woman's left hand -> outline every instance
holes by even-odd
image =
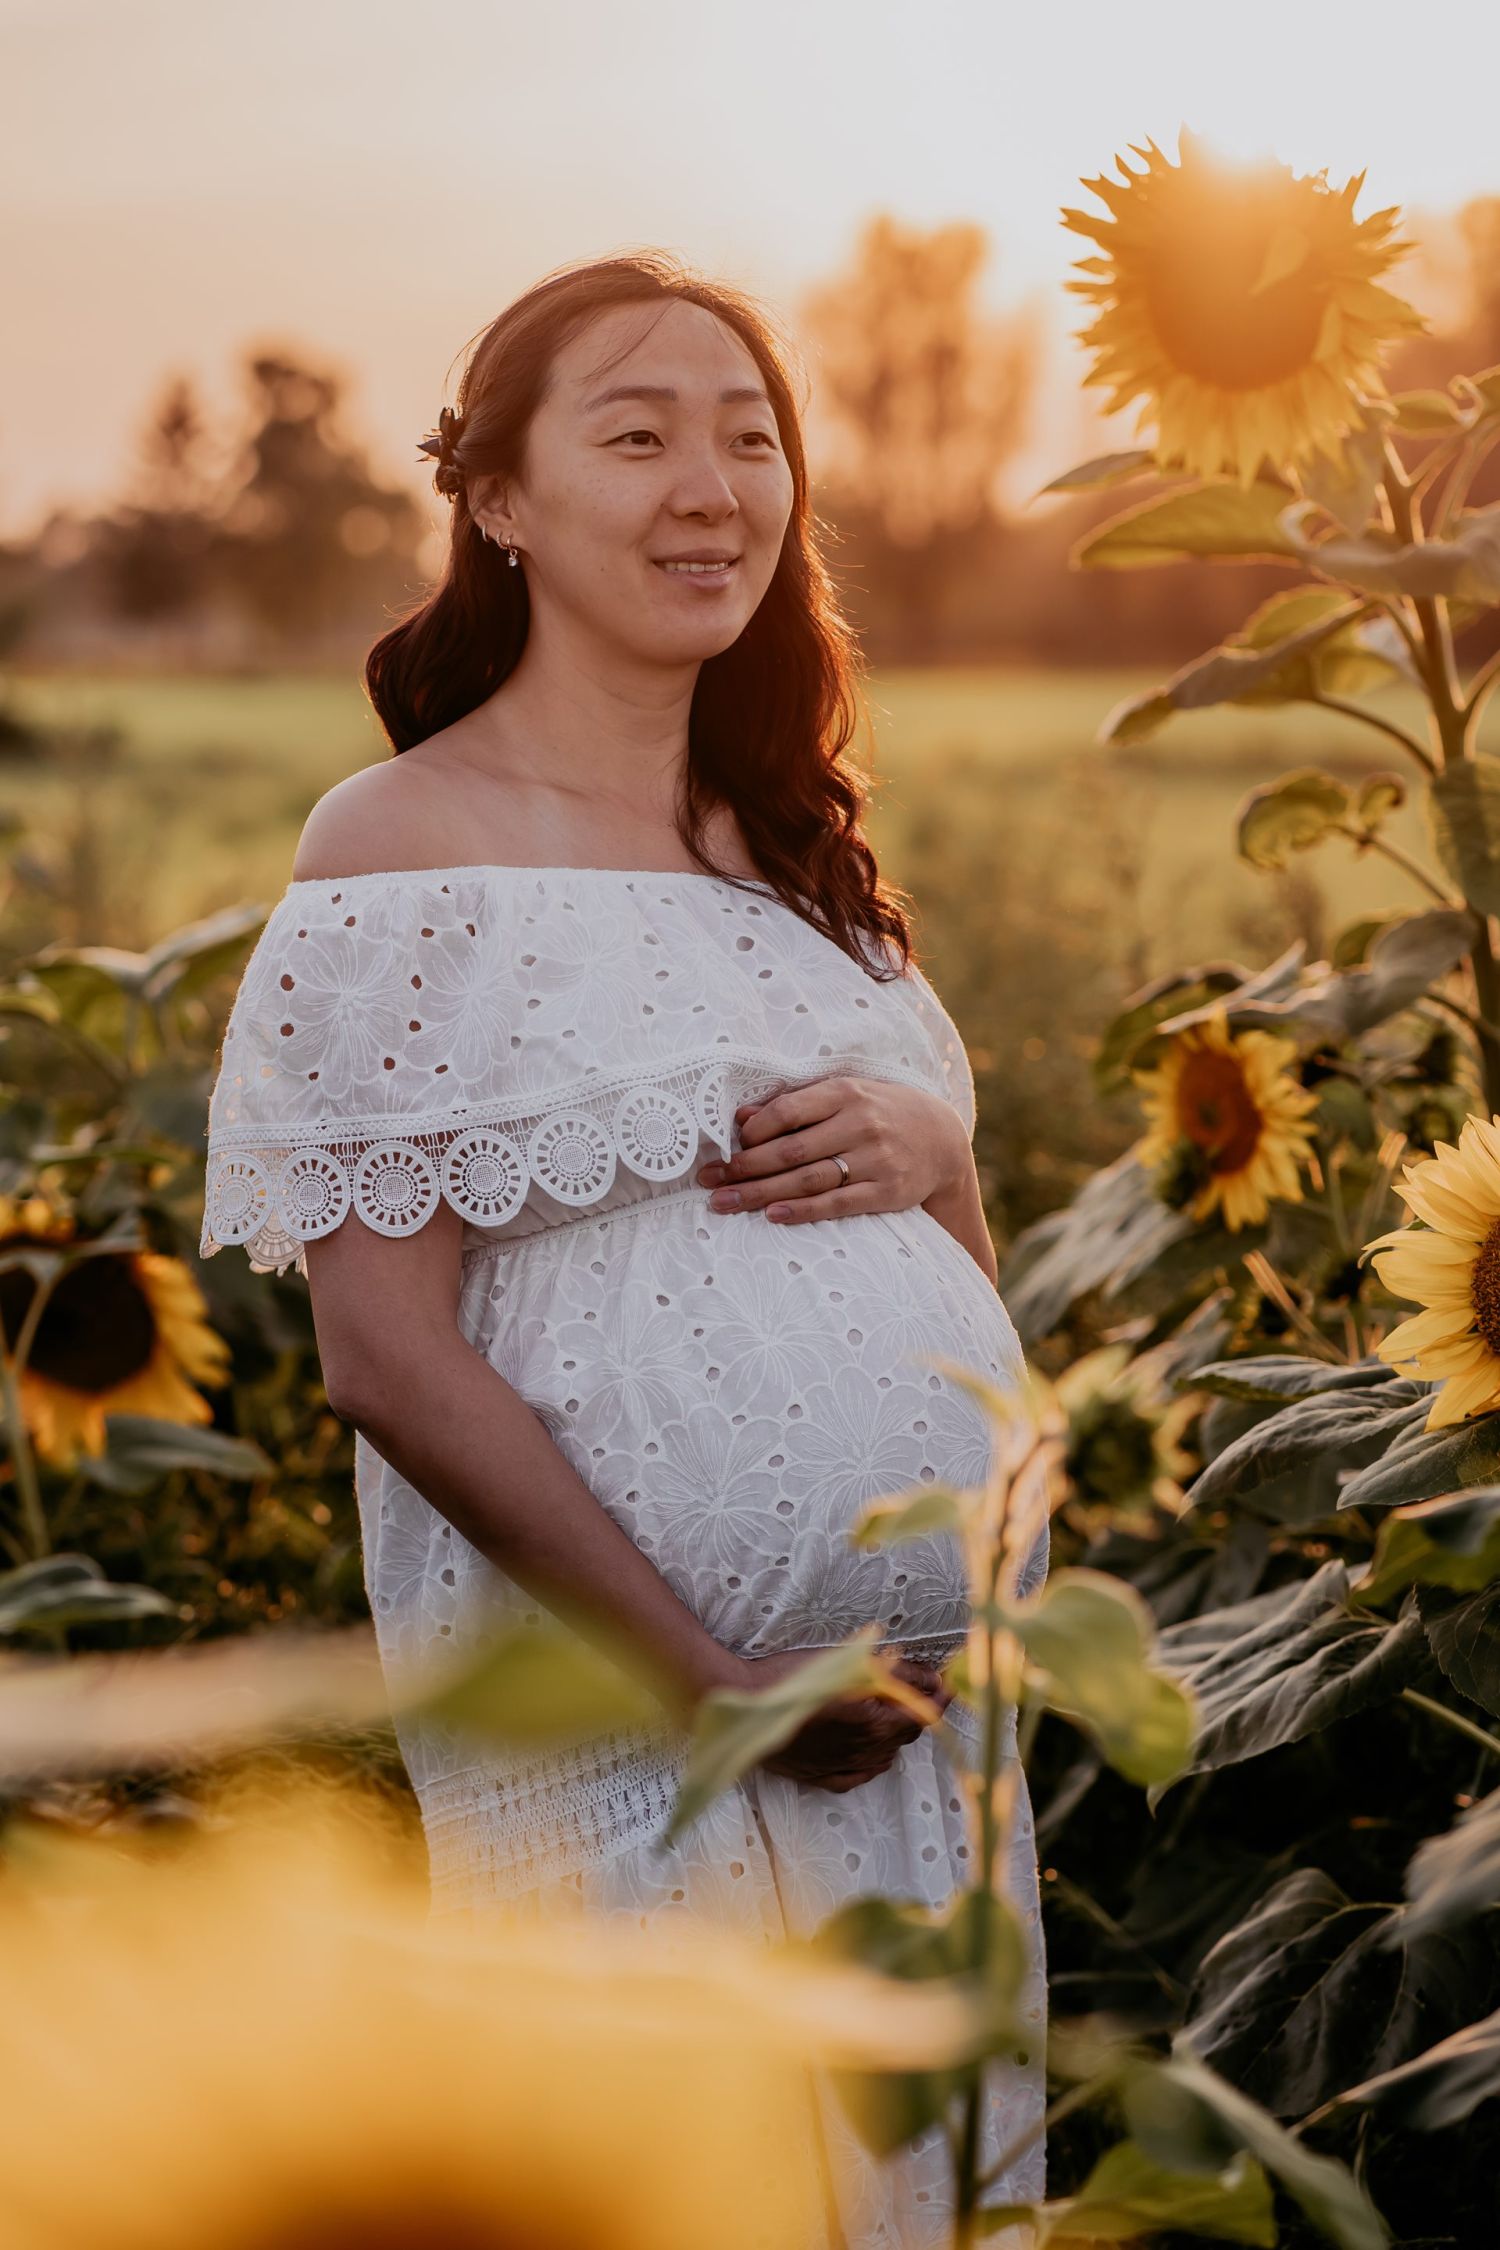
[[[727,1161],[711,1160],[696,1173],[698,1183],[713,1190],[709,1207],[721,1211],[764,1209],[769,1221],[789,1223],[867,1212],[901,1211],[955,1191],[972,1165],[971,1148],[958,1113],[944,1097],[920,1088],[879,1080],[834,1076],[742,1106],[735,1113],[742,1145]],[[847,1185],[832,1158],[841,1154],[848,1167]]]

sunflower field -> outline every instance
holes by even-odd
[[[203,1105],[227,996],[260,925],[238,909],[183,928],[147,953],[53,945],[15,960],[0,996],[0,1358],[6,1450],[0,1508],[0,1928],[10,1942],[0,2207],[16,2250],[406,2250],[645,2250],[813,2241],[820,2218],[806,2073],[825,2071],[872,2148],[941,2128],[953,2155],[952,2250],[1121,2242],[1458,2246],[1497,2240],[1500,2133],[1500,1189],[1500,787],[1477,730],[1500,673],[1500,509],[1467,505],[1477,468],[1500,439],[1500,368],[1424,393],[1387,392],[1384,354],[1422,321],[1381,279],[1402,253],[1394,210],[1355,219],[1361,183],[1221,165],[1186,131],[1175,164],[1151,143],[1065,222],[1095,246],[1079,271],[1091,381],[1139,411],[1138,446],[1065,472],[1048,489],[1129,495],[1075,552],[1081,570],[1254,558],[1289,575],[1233,636],[1105,717],[1100,740],[1125,750],[1209,706],[1333,711],[1379,738],[1362,782],[1304,765],[1253,788],[1219,849],[1262,871],[1346,849],[1388,870],[1394,905],[1341,929],[1326,959],[1185,960],[1096,1027],[1094,1093],[1135,1107],[1133,1143],[1007,1243],[999,1284],[1031,1363],[1019,1396],[965,1379],[996,1433],[988,1484],[886,1495],[851,1534],[865,1545],[952,1531],[968,1559],[974,1625],[947,1683],[980,1720],[981,1754],[965,1768],[974,1878],[941,1915],[887,1897],[856,1900],[808,1944],[750,1956],[712,1933],[446,1926],[423,1915],[421,1852],[388,1712],[422,1702],[479,1739],[537,1742],[629,1723],[655,1696],[639,1655],[552,1631],[499,1642],[446,1677],[382,1678],[364,1609],[347,1431],[326,1404],[304,1286],[232,1261],[200,1266]],[[1023,1767],[1036,1805],[1050,1965],[1048,2202],[997,2205],[978,2153],[985,2068],[1036,2036],[1021,2004],[1021,1946],[1001,1880]],[[872,1625],[767,1694],[706,1698],[671,1833],[836,1695],[876,1693],[942,1717],[881,1660]],[[1044,1513],[1054,1525],[1051,1577],[1023,1599],[1018,1570]],[[1425,857],[1386,833],[1413,796],[1426,814]],[[1391,688],[1420,700],[1419,729],[1380,706]]]

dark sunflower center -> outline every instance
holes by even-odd
[[[525,2219],[508,2220],[494,2210],[481,2212],[454,2206],[438,2187],[415,2208],[404,2202],[372,2209],[332,2204],[322,2208],[302,2210],[263,2224],[251,2237],[237,2237],[234,2250],[585,2250],[580,2236],[570,2224],[541,2230]]]
[[[157,1333],[151,1305],[128,1253],[85,1259],[69,1269],[53,1291],[42,1314],[27,1362],[33,1371],[53,1382],[89,1396],[103,1394],[141,1372],[152,1359]],[[14,1349],[37,1286],[26,1271],[12,1268],[0,1274],[0,1312],[8,1347]],[[10,1236],[6,1248],[26,1247],[33,1238]],[[37,1248],[54,1247],[36,1240]]]
[[[1150,318],[1163,351],[1175,367],[1202,382],[1231,392],[1265,389],[1302,372],[1311,362],[1331,290],[1323,264],[1312,241],[1300,265],[1263,289],[1255,289],[1280,213],[1267,211],[1252,194],[1244,203],[1223,190],[1205,193],[1189,209],[1175,208],[1145,258],[1145,292]]]
[[[1490,1229],[1480,1248],[1471,1273],[1470,1289],[1476,1327],[1490,1351],[1500,1358],[1500,1222]]]
[[[1202,1153],[1213,1173],[1231,1173],[1245,1169],[1256,1152],[1262,1127],[1260,1114],[1249,1094],[1240,1065],[1234,1057],[1215,1049],[1199,1048],[1189,1052],[1178,1081],[1176,1098],[1179,1129]]]

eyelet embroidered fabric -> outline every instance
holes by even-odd
[[[582,1480],[716,1638],[746,1656],[829,1645],[874,1620],[884,1645],[943,1659],[964,1641],[969,1602],[958,1541],[944,1535],[858,1552],[844,1534],[870,1500],[932,1482],[974,1485],[988,1472],[989,1422],[946,1366],[961,1365],[1005,1389],[1021,1377],[1021,1345],[1002,1302],[969,1253],[922,1208],[774,1225],[761,1212],[715,1213],[693,1174],[740,1145],[733,1114],[743,1100],[843,1074],[913,1086],[948,1100],[972,1137],[975,1085],[958,1031],[922,971],[856,961],[766,885],[646,871],[469,867],[292,882],[266,922],[235,996],[210,1105],[203,1255],[238,1244],[257,1271],[306,1271],[305,1246],[351,1220],[397,1240],[420,1230],[444,1201],[462,1217],[460,1333],[531,1407]],[[956,1703],[879,1777],[839,1794],[757,1769],[663,1849],[688,1739],[667,1721],[528,1756],[490,1748],[433,1721],[397,1720],[402,1751],[423,1811],[435,1914],[624,1912],[662,1923],[703,1915],[774,1936],[809,1932],[847,1899],[871,1890],[942,1906],[964,1874],[969,1828],[957,1775],[974,1723]],[[539,1622],[540,1606],[385,1462],[361,1431],[355,1454],[366,1585],[384,1660],[448,1666],[501,1627]],[[836,2100],[824,2105],[824,2136],[848,2250],[947,2241],[947,2154],[939,2136],[878,2164],[856,2142]],[[1041,2029],[1046,1989],[1030,1808],[1022,1778],[1008,1882],[1027,1931],[1031,2054],[994,2069],[985,2131],[991,2157],[1034,2122],[1037,2135],[990,2192],[998,2203],[1043,2193]],[[1029,1591],[1048,1566],[1044,1531],[1022,1580]]]

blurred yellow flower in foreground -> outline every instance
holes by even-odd
[[[1083,183],[1107,206],[1108,218],[1067,208],[1062,223],[1108,253],[1076,262],[1087,278],[1063,284],[1099,308],[1078,339],[1096,355],[1085,383],[1111,386],[1110,411],[1144,398],[1137,428],[1156,424],[1158,463],[1204,477],[1235,473],[1248,487],[1263,460],[1278,469],[1318,451],[1335,457],[1343,438],[1362,420],[1357,393],[1379,395],[1378,360],[1386,343],[1425,327],[1421,315],[1374,280],[1409,247],[1390,238],[1399,213],[1394,206],[1357,222],[1352,214],[1364,173],[1334,193],[1323,174],[1300,177],[1275,160],[1240,167],[1218,159],[1184,126],[1176,166],[1149,141],[1139,173],[1117,158],[1123,185],[1105,177]]]
[[[1231,1034],[1223,1007],[1173,1037],[1162,1062],[1152,1070],[1132,1072],[1151,1127],[1131,1151],[1148,1169],[1172,1161],[1185,1166],[1184,1187],[1193,1190],[1188,1206],[1193,1219],[1205,1220],[1217,1206],[1230,1232],[1265,1221],[1272,1195],[1294,1202],[1303,1200],[1297,1168],[1315,1134],[1306,1116],[1318,1099],[1284,1068],[1296,1052],[1295,1042],[1255,1029]]]
[[[1399,1323],[1376,1347],[1378,1356],[1415,1378],[1439,1383],[1424,1427],[1436,1430],[1500,1405],[1500,1120],[1469,1116],[1461,1128],[1458,1144],[1439,1143],[1432,1157],[1406,1167],[1394,1189],[1424,1226],[1404,1226],[1376,1238],[1359,1252],[1360,1262],[1370,1256],[1382,1283],[1394,1295],[1416,1300],[1427,1309]]]
[[[61,1469],[71,1468],[81,1450],[101,1455],[106,1447],[105,1419],[109,1414],[132,1414],[194,1426],[210,1423],[213,1411],[194,1384],[219,1385],[228,1379],[231,1349],[208,1323],[205,1300],[191,1272],[176,1258],[147,1250],[97,1250],[78,1257],[55,1283],[37,1322],[20,1380],[21,1409],[39,1455]],[[22,1199],[0,1196],[0,1259],[30,1250],[46,1253],[88,1248],[69,1217],[40,1197]],[[13,1263],[0,1271],[0,1311],[8,1350],[14,1352],[39,1285],[23,1265]]]
[[[58,1838],[38,1821],[9,1827],[0,1908],[7,1999],[0,2024],[0,2192],[5,2250],[463,2250],[818,2250],[828,2239],[807,2058],[857,2061],[872,2047],[945,2052],[957,2018],[937,1994],[892,1987],[863,1970],[823,1967],[689,1923],[669,1937],[621,1921],[527,1923],[500,1914],[480,1933],[428,1918],[426,1883],[406,1842],[278,1774],[275,1799],[225,1813],[222,1793],[207,1836],[132,1844]]]

